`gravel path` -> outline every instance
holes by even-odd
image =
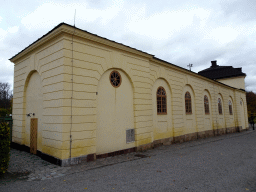
[[[256,191],[256,131],[247,131],[247,132],[231,134],[179,144],[161,147],[141,153],[134,153],[102,159],[93,162],[67,167],[60,167],[49,163],[42,160],[38,157],[25,152],[12,150],[11,163],[8,171],[11,173],[24,173],[24,175],[18,175],[18,179],[9,178],[0,180],[0,191],[105,191]]]

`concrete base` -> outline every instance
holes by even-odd
[[[149,149],[152,149],[154,147],[153,143],[148,143],[150,144],[147,144],[136,147],[136,151],[141,151],[139,152],[145,151]]]
[[[103,154],[96,155],[96,159],[104,158],[113,156],[125,154],[133,152],[137,151],[136,150],[136,148],[134,147],[132,148],[126,149],[112,152]]]
[[[69,159],[64,159],[62,160],[37,150],[36,155],[38,156],[44,160],[57,165],[62,166],[66,166],[70,165],[77,164],[81,163],[87,160],[87,157],[88,155],[77,157]],[[23,151],[30,153],[30,147],[23,145],[22,145],[12,142],[11,144],[11,148]]]
[[[94,160],[107,157],[125,154],[138,151],[145,151],[149,149],[156,148],[163,145],[170,145],[175,143],[179,143],[196,140],[199,139],[207,138],[231,133],[240,132],[249,130],[249,127],[243,130],[241,126],[238,127],[223,128],[221,129],[204,131],[187,134],[175,137],[166,138],[164,139],[156,140],[151,143],[132,148],[111,152],[110,153],[95,155],[97,154],[90,154],[83,156],[67,159],[62,160],[52,156],[43,153],[39,151],[38,150],[36,155],[47,161],[60,166],[65,166],[77,164],[84,162],[94,161]],[[30,152],[30,148],[28,146],[22,145],[15,143],[12,142],[10,147],[24,151]]]

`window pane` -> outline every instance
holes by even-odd
[[[218,98],[218,106],[219,114],[222,114],[222,107],[221,100],[222,99]]]
[[[166,93],[163,87],[159,87],[157,91],[157,110],[158,114],[165,113],[166,113],[167,109],[166,108]]]

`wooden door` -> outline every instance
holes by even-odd
[[[36,118],[31,118],[30,125],[30,153],[35,154],[36,154],[37,150],[37,133],[38,123],[38,119]]]

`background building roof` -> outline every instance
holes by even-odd
[[[217,61],[211,61],[212,65],[212,66],[204,70],[198,72],[198,74],[211,79],[220,79],[232,77],[242,76],[246,76],[246,74],[242,72],[242,68],[234,68],[231,66],[221,66],[217,65]]]

